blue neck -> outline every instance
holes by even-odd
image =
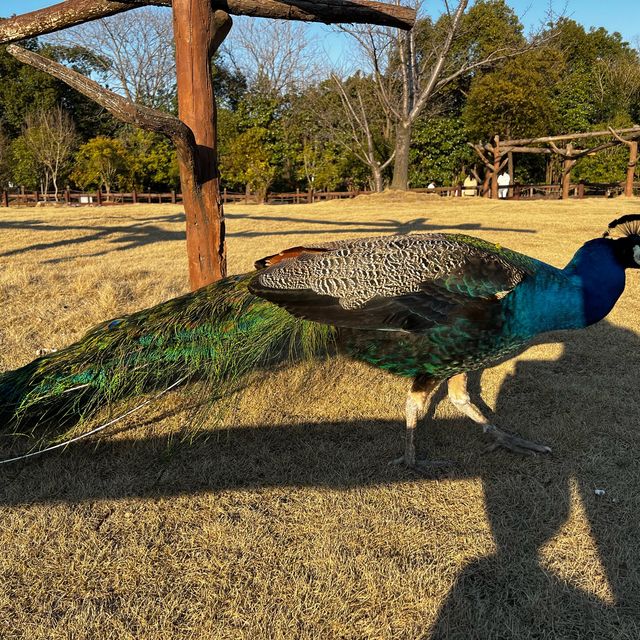
[[[583,309],[585,326],[593,324],[604,318],[611,310],[624,290],[625,286],[625,270],[614,252],[614,242],[606,239],[597,239],[585,243],[577,252],[563,271],[564,274],[578,278],[582,287]]]

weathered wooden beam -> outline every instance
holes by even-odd
[[[560,141],[566,141],[593,137],[612,136],[611,130],[606,131],[584,132],[564,135],[533,138],[521,139],[504,141],[502,144],[505,146],[515,146],[537,144]],[[634,127],[623,129],[619,129],[616,133],[620,135],[625,134],[631,134],[628,138],[640,137],[640,126],[636,125]]]
[[[623,139],[618,133],[611,128],[609,129],[614,138],[629,148],[629,161],[627,167],[627,171],[625,185],[625,197],[633,197],[633,186],[638,155],[638,142],[634,140]]]
[[[505,151],[513,153],[525,153],[552,154],[552,151],[550,149],[543,147],[533,147],[519,146],[509,147],[505,145],[504,148]]]
[[[0,20],[0,43],[8,43],[53,32],[97,19],[126,11],[137,6],[170,4],[170,0],[166,2],[135,2],[107,0],[68,0],[48,7]]]
[[[618,145],[618,141],[611,141],[586,149],[575,149],[571,143],[567,145],[566,149],[562,149],[558,147],[552,142],[548,142],[552,150],[551,152],[564,158],[571,158],[576,160],[589,155],[593,155],[601,151],[614,147]]]
[[[577,159],[586,156],[595,154],[603,150],[614,147],[618,145],[618,141],[610,141],[591,148],[587,149],[580,150],[574,149],[572,153],[572,157]]]
[[[336,23],[365,23],[409,29],[413,26],[417,12],[412,8],[369,0],[210,0],[212,10],[223,10],[231,14],[313,22]],[[142,6],[172,6],[171,0],[67,0],[48,7],[0,20],[0,43],[8,43],[57,31],[100,18],[109,16]]]
[[[485,153],[486,149],[483,148],[481,144],[466,143],[470,146],[475,150],[480,159],[483,163],[487,169],[491,170],[493,166],[492,162],[488,159]],[[492,152],[492,147],[487,151]]]
[[[629,144],[629,152],[630,152],[625,185],[625,197],[633,197],[633,188],[638,156],[638,141],[634,141]]]
[[[327,24],[346,23],[361,23],[395,27],[407,30],[412,28],[416,19],[415,9],[397,4],[389,4],[373,0],[211,0],[213,8],[225,10],[231,14],[312,22],[322,22]]]
[[[497,134],[494,139],[493,156],[493,165],[491,179],[491,199],[498,199],[499,192],[498,177],[500,170],[501,158],[500,139]]]
[[[576,162],[576,160],[572,158],[572,147],[571,143],[568,143],[564,155],[562,179],[562,199],[565,200],[569,198],[570,180],[570,174],[572,169]]]
[[[111,91],[104,88],[94,81],[59,63],[34,52],[12,44],[7,47],[7,51],[17,59],[57,78],[102,106],[120,120],[147,129],[161,133],[171,138],[177,148],[178,153],[185,163],[195,170],[194,152],[196,144],[192,131],[181,120],[167,113],[136,104]]]

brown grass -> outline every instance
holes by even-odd
[[[517,359],[484,372],[472,381],[476,401],[480,390],[500,425],[555,447],[551,457],[524,458],[500,452],[480,456],[482,433],[438,394],[436,412],[425,421],[418,446],[432,457],[456,460],[455,471],[439,479],[425,479],[386,464],[401,451],[401,415],[406,383],[365,367],[340,362],[256,379],[248,391],[233,398],[227,420],[191,445],[178,439],[182,418],[178,393],[130,423],[137,427],[22,464],[0,468],[0,635],[3,639],[346,638],[538,639],[545,638],[640,639],[640,493],[637,370],[640,323],[637,273],[633,273],[624,296],[608,320],[586,331],[549,335]],[[98,321],[156,303],[187,290],[183,224],[178,206],[141,205],[96,209],[0,209],[0,370],[32,360],[37,349],[66,345]],[[228,207],[230,272],[247,271],[255,258],[305,241],[408,231],[463,230],[561,266],[582,242],[601,233],[613,216],[640,210],[640,201],[496,202],[388,194],[318,205]]]

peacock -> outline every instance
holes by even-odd
[[[404,453],[394,462],[415,469],[429,469],[438,462],[417,459],[413,435],[435,389],[446,380],[449,400],[465,415],[478,424],[492,440],[491,448],[501,447],[518,453],[545,454],[552,449],[496,427],[472,402],[467,391],[467,374],[515,356],[543,332],[587,327],[607,316],[625,288],[625,269],[640,267],[640,216],[626,215],[611,222],[604,236],[586,242],[563,269],[473,236],[447,233],[392,235],[295,246],[255,262],[255,271],[226,278],[188,294],[135,313],[107,321],[90,330],[80,341],[0,376],[0,422],[15,432],[64,444],[105,427],[179,385],[197,385],[210,397],[220,397],[253,371],[268,375],[274,368],[309,359],[342,355],[411,380],[405,408]],[[104,408],[114,409],[139,396],[147,399],[89,432],[82,426]]]

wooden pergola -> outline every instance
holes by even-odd
[[[523,153],[556,155],[562,160],[562,199],[569,198],[570,180],[570,172],[579,159],[618,145],[625,144],[629,149],[629,157],[625,185],[625,196],[629,197],[633,196],[633,185],[638,156],[638,139],[640,139],[640,126],[636,125],[634,127],[616,130],[610,128],[605,131],[586,132],[526,139],[502,140],[496,135],[491,143],[470,144],[477,154],[485,168],[485,193],[493,198],[498,198],[498,175],[508,165],[508,173],[513,179],[513,153]],[[593,138],[612,138],[593,147],[580,149],[574,144],[578,141]],[[563,146],[557,145],[564,142]]]
[[[224,215],[220,194],[216,136],[217,128],[216,106],[212,83],[211,58],[226,37],[232,25],[230,14],[325,23],[366,23],[410,29],[415,22],[416,12],[411,8],[369,0],[66,0],[50,7],[0,20],[0,45],[56,31],[147,5],[172,7],[177,71],[178,117],[133,103],[63,65],[14,44],[7,47],[7,51],[16,58],[56,77],[101,105],[122,121],[164,134],[171,138],[177,149],[185,214],[190,283],[194,290],[226,275],[226,257]]]

